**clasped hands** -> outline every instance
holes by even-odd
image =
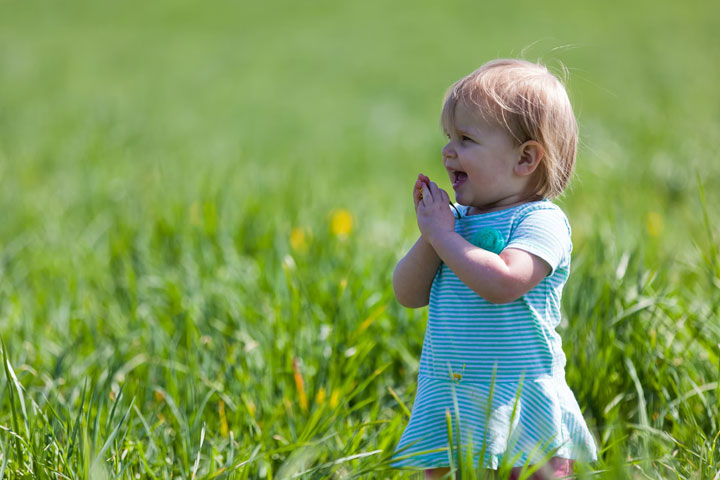
[[[440,189],[436,183],[431,181],[426,175],[419,174],[414,187],[413,196],[418,226],[422,235],[431,245],[439,238],[449,233],[454,233],[455,229],[455,217],[449,207],[450,201],[448,194],[444,190]]]

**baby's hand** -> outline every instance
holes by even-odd
[[[436,235],[448,232],[454,232],[455,224],[455,217],[450,210],[449,206],[450,200],[448,194],[425,176],[419,177],[418,181],[420,184],[420,190],[416,198],[416,212],[418,225],[423,236],[431,243]]]

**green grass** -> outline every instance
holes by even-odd
[[[566,318],[560,328],[568,360],[567,377],[602,452],[599,462],[577,467],[580,478],[641,478],[716,479],[720,464],[720,258],[717,252],[720,190],[718,90],[717,4],[706,0],[667,6],[648,1],[595,4],[434,2],[223,2],[202,6],[187,2],[0,2],[0,325],[3,371],[0,375],[0,478],[388,478],[413,478],[413,474],[387,468],[412,403],[427,312],[403,309],[394,300],[390,279],[394,264],[417,235],[410,197],[413,179],[421,170],[448,188],[440,161],[439,107],[446,87],[491,57],[520,55],[570,69],[568,87],[576,107],[582,138],[576,178],[561,203],[573,224],[573,270],[563,298]],[[353,230],[344,238],[331,232],[331,217],[339,208],[353,214]]]

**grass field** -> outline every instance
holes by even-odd
[[[0,373],[0,478],[184,478],[421,478],[412,472],[391,470],[387,461],[403,430],[413,398],[427,311],[400,308],[392,295],[391,269],[417,236],[410,193],[418,171],[449,187],[438,154],[444,142],[437,123],[443,94],[451,83],[490,58],[513,56],[541,59],[559,72],[565,64],[582,136],[576,179],[560,202],[573,224],[573,271],[565,292],[563,334],[568,379],[602,453],[599,462],[577,467],[579,478],[717,479],[720,468],[720,228],[720,89],[719,3],[715,2],[494,2],[361,2],[221,1],[201,6],[193,2],[0,1],[0,330],[4,371]]]

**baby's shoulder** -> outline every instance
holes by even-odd
[[[560,207],[549,201],[539,201],[522,205],[513,219],[510,231],[510,239],[507,246],[527,251],[545,260],[553,273],[558,267],[569,266],[572,249],[572,234],[567,217]]]
[[[518,207],[517,212],[519,214],[528,214],[535,211],[552,211],[565,216],[564,211],[556,204],[550,200],[537,200],[539,201],[528,202],[523,204]]]
[[[571,234],[571,227],[567,216],[563,210],[556,204],[548,200],[540,200],[542,201],[530,202],[519,206],[513,213],[510,223],[513,231],[517,228],[522,225],[535,229],[542,229],[549,228],[558,231],[565,231],[569,237]]]
[[[542,200],[540,201],[530,202],[520,205],[513,213],[513,220],[518,221],[531,216],[539,218],[563,219],[567,223],[568,221],[567,216],[561,208],[550,200]]]

